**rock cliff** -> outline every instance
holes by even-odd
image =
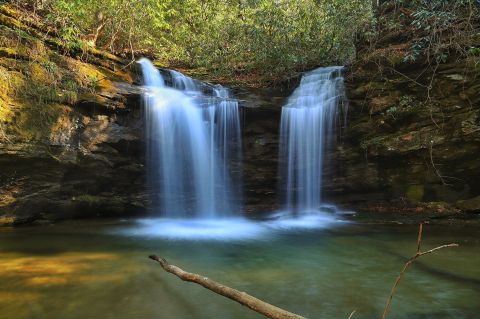
[[[5,223],[21,223],[35,220],[116,215],[129,215],[142,212],[147,204],[144,189],[144,178],[142,140],[142,111],[140,105],[140,89],[134,85],[129,64],[114,56],[85,49],[65,52],[48,34],[7,6],[2,6],[0,13],[0,87],[0,219]]]
[[[0,20],[0,224],[16,224],[74,218],[133,216],[146,214],[149,206],[148,191],[145,186],[143,115],[138,74],[133,63],[91,48],[71,48],[6,6],[1,6]],[[349,107],[346,124],[338,130],[338,139],[327,155],[324,176],[325,198],[346,208],[360,211],[437,216],[466,217],[459,212],[478,212],[480,188],[480,79],[479,56],[453,58],[433,68],[427,66],[425,60],[404,61],[407,39],[386,37],[370,47],[360,42],[357,61],[345,68],[345,75]],[[275,88],[251,89],[237,88],[233,91],[241,101],[242,114],[244,193],[246,214],[268,212],[280,208],[281,199],[278,195],[278,147],[281,107],[298,82],[298,77]]]

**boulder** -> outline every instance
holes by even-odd
[[[480,213],[480,196],[476,196],[478,197],[471,198],[467,200],[461,200],[457,202],[457,207],[463,211],[465,212],[469,212]]]

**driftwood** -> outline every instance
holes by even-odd
[[[176,266],[170,264],[164,259],[155,255],[151,255],[149,258],[159,263],[164,270],[175,275],[184,281],[192,282],[200,285],[214,292],[237,302],[269,318],[276,319],[306,319],[305,317],[292,313],[256,298],[248,294],[226,286],[216,282],[206,277],[196,274],[187,272]]]

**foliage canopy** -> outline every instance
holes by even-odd
[[[167,63],[192,67],[205,67],[208,71],[224,74],[256,72],[268,76],[285,76],[295,71],[302,70],[321,64],[345,63],[354,56],[354,36],[369,25],[373,20],[372,0],[102,0],[17,0],[17,4],[30,7],[58,30],[59,35],[72,47],[92,45],[126,55],[149,55]]]

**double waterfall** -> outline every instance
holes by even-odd
[[[144,101],[145,105],[148,177],[149,192],[155,194],[152,199],[153,209],[168,218],[182,218],[211,220],[218,217],[241,216],[241,141],[239,104],[225,87],[211,85],[195,80],[175,71],[160,71],[146,58],[139,61],[142,69],[145,87]],[[280,133],[279,175],[285,207],[292,217],[305,212],[317,211],[321,208],[322,170],[325,152],[334,138],[334,132],[339,123],[340,105],[345,104],[342,67],[326,67],[306,73],[282,110]]]

